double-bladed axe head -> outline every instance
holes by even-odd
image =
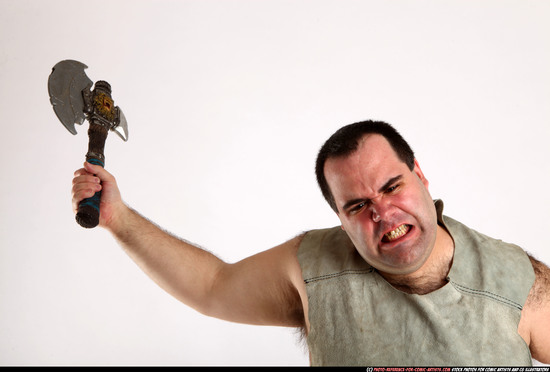
[[[63,60],[54,66],[48,80],[48,90],[52,106],[57,117],[69,132],[76,136],[75,124],[82,125],[86,118],[86,114],[89,108],[84,99],[85,94],[90,93],[93,83],[85,73],[86,65],[78,61],[72,60]],[[116,132],[124,141],[128,141],[128,131],[127,122],[122,111],[118,108],[118,117],[116,122],[111,125],[110,129]]]
[[[111,87],[106,81],[97,81],[92,92],[93,83],[85,74],[86,65],[80,62],[72,60],[64,60],[54,66],[48,80],[48,89],[51,103],[58,118],[68,131],[76,136],[75,124],[81,125],[86,119],[90,124],[88,131],[89,139],[89,145],[86,159],[89,163],[104,166],[105,162],[104,149],[105,142],[109,129],[114,131],[126,142],[128,138],[128,132],[126,119],[119,107],[115,106],[111,94]],[[81,226],[89,228],[97,226],[99,222],[99,209],[101,197],[101,192],[97,192],[93,197],[80,201],[76,219]]]

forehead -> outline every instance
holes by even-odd
[[[370,134],[365,136],[360,140],[356,151],[347,156],[330,158],[326,161],[324,170],[327,181],[335,198],[344,191],[355,192],[357,188],[368,189],[376,189],[387,180],[404,172],[404,168],[408,169],[405,163],[401,161],[387,140],[383,136],[376,134]]]

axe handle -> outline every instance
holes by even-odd
[[[104,167],[105,163],[104,152],[104,147],[108,132],[108,130],[104,125],[93,123],[91,123],[88,131],[89,139],[89,143],[88,152],[86,156],[86,162]],[[76,216],[77,223],[83,227],[88,228],[93,228],[99,224],[101,191],[95,193],[92,197],[85,199],[80,202]]]

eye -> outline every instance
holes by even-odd
[[[362,209],[366,204],[366,202],[362,202],[358,204],[357,204],[349,209],[349,213],[352,214],[356,213]]]
[[[391,186],[386,189],[386,193],[391,193],[397,190],[400,186],[400,184],[396,184],[396,185]]]

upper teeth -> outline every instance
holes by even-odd
[[[407,225],[401,225],[394,230],[384,235],[389,241],[394,240],[406,234],[408,230],[408,229]]]

